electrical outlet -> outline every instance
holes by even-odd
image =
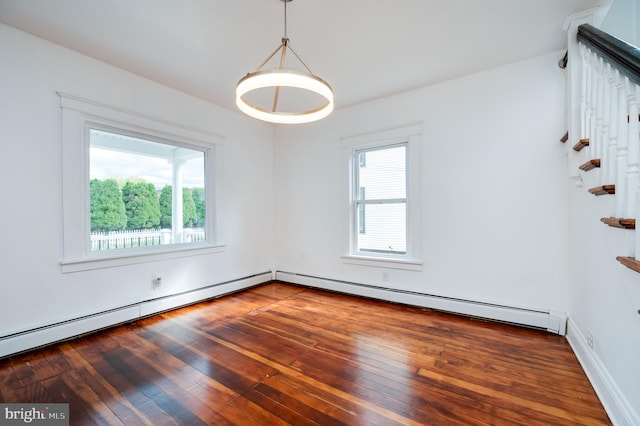
[[[589,330],[587,330],[587,334],[586,339],[587,344],[592,350],[594,347],[594,337],[591,331]]]
[[[161,287],[162,283],[162,278],[160,277],[158,277],[154,279],[153,278],[152,283],[153,289],[157,289]]]

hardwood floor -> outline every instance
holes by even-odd
[[[594,425],[611,423],[564,337],[544,332],[277,283],[272,283],[244,292],[167,313],[0,361],[0,402],[69,402],[72,425],[99,424],[152,425],[274,425],[283,424],[306,425],[413,425]]]

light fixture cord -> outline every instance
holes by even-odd
[[[284,6],[284,38],[287,38],[287,6],[288,0],[283,0]]]
[[[291,51],[310,74],[315,75],[309,67],[295,51],[291,46],[289,42],[287,31],[287,3],[292,0],[283,0],[284,4],[284,35],[282,47],[285,49],[288,47]],[[280,68],[282,68],[283,66],[282,62]]]
[[[288,43],[287,30],[287,0],[283,0],[284,4],[284,35],[282,39],[281,50],[281,56],[280,60],[279,69],[283,69],[284,67]],[[277,107],[279,98],[280,90],[280,86],[276,86],[275,89],[274,99],[272,109],[273,114],[277,111]]]
[[[287,3],[292,0],[282,0],[284,4],[284,37],[282,38],[282,42],[273,52],[270,56],[266,59],[256,68],[254,72],[258,71],[282,49],[281,58],[280,69],[282,69],[284,65],[284,58],[286,49],[288,48],[311,75],[315,75],[308,65],[304,61],[292,47],[288,38],[287,33]]]

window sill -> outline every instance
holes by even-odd
[[[395,259],[391,258],[375,257],[351,255],[342,256],[343,263],[360,265],[365,266],[383,268],[397,269],[413,271],[422,271],[423,261],[404,259]]]
[[[173,247],[160,250],[124,253],[122,252],[106,255],[95,255],[80,259],[65,259],[60,262],[62,273],[71,273],[106,268],[158,261],[223,252],[225,249],[225,245],[191,245],[187,247]]]

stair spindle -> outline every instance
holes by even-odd
[[[583,43],[578,46],[580,50],[581,66],[580,97],[580,140],[585,140],[589,138],[588,130],[587,130],[589,102],[588,84],[589,66],[588,56],[589,54],[589,50]]]
[[[604,137],[604,117],[605,95],[604,84],[605,86],[605,77],[606,67],[603,58],[597,55],[596,60],[596,69],[597,71],[595,84],[596,84],[595,127],[594,137],[595,141],[593,156],[592,158],[598,159],[602,159],[604,149],[603,145]]]
[[[640,127],[638,115],[639,110],[638,103],[638,99],[640,99],[640,85],[630,82],[629,111],[628,134],[630,150],[629,171],[629,188],[632,193],[632,198],[629,203],[629,214],[627,217],[635,218],[638,224],[640,219]],[[636,232],[632,255],[637,257],[640,252],[640,235]]]
[[[619,103],[618,98],[619,94],[618,87],[618,81],[620,77],[620,72],[616,69],[610,69],[609,78],[609,132],[608,153],[606,165],[606,175],[605,184],[615,184],[616,178],[616,161],[618,138],[619,122],[618,124],[619,110]],[[612,215],[615,213],[613,210]]]
[[[615,217],[625,217],[628,193],[627,186],[627,176],[628,134],[626,117],[628,112],[627,87],[626,81],[629,80],[623,75],[619,73],[618,86],[618,95],[619,112],[617,121],[618,127],[617,159],[616,164],[616,189],[615,212]]]
[[[636,195],[638,187],[638,179],[640,155],[640,141],[638,137],[638,120],[629,120],[627,125],[628,131],[628,153],[627,176],[629,195],[625,217],[635,217],[636,203]],[[636,117],[638,113],[638,107],[636,93],[636,85],[627,80],[628,88],[628,109],[630,117]]]

